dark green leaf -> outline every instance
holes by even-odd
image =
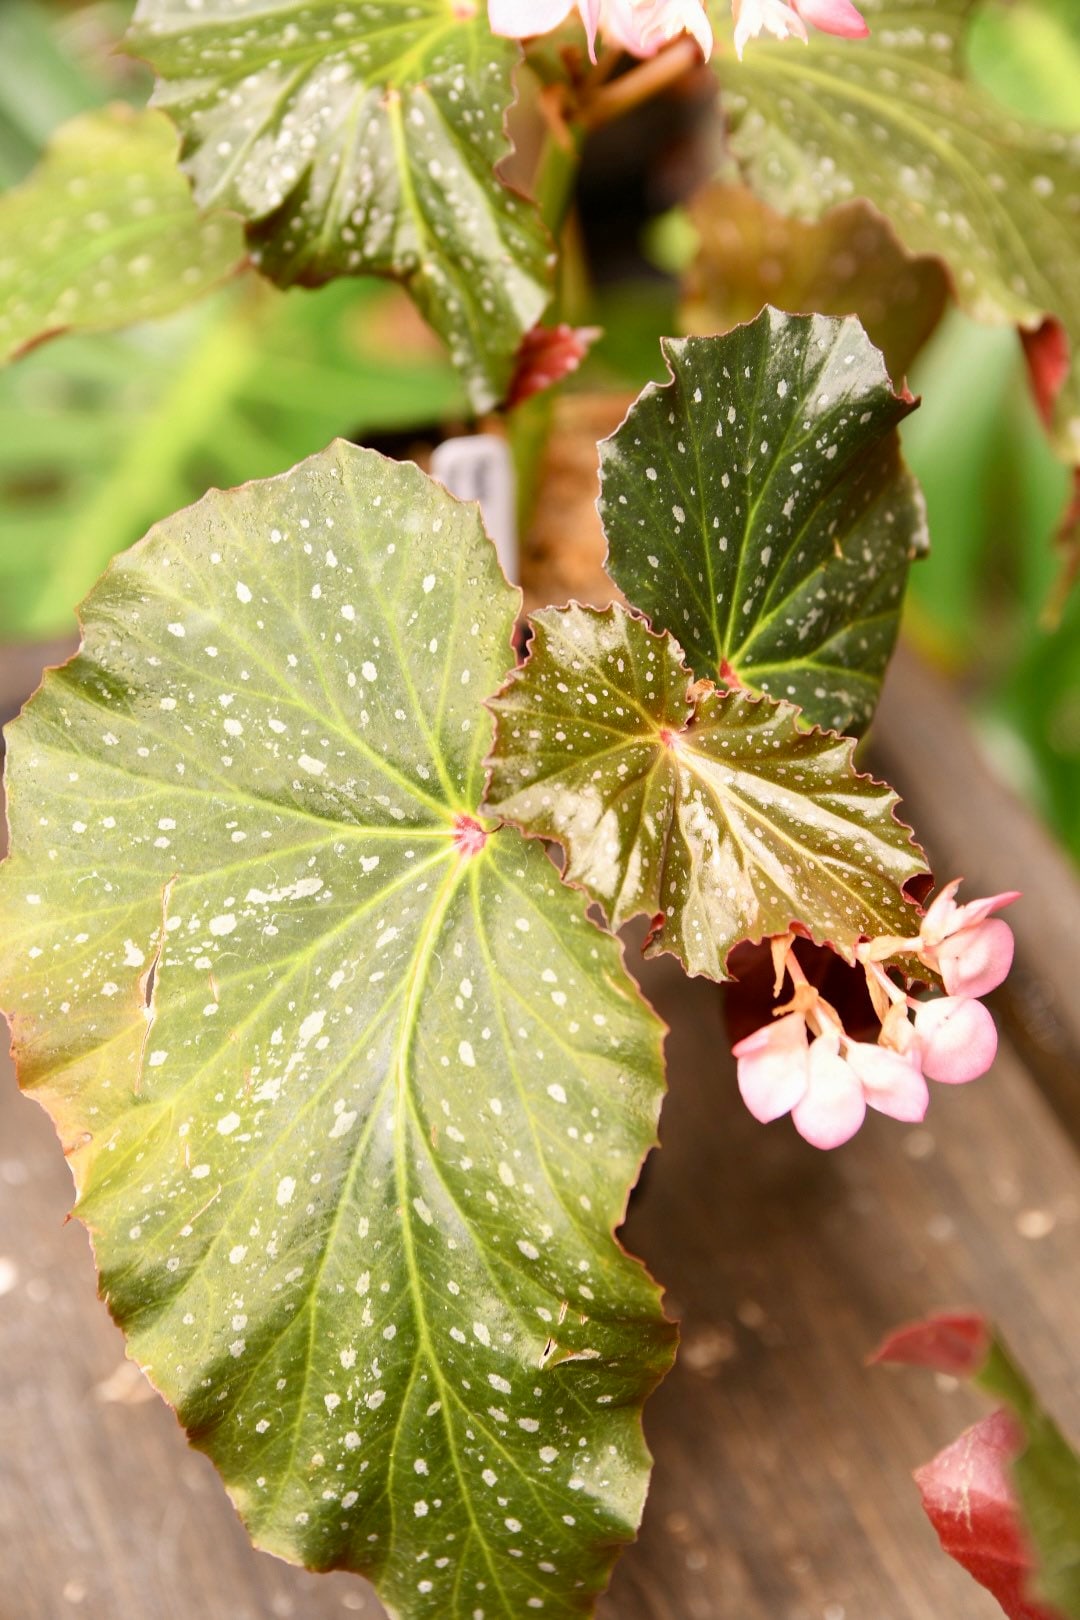
[[[155,102],[172,113],[183,133],[183,159],[201,203],[230,207],[247,219],[256,261],[281,284],[321,282],[338,275],[370,272],[399,278],[448,345],[478,411],[502,398],[520,339],[536,322],[550,296],[549,244],[534,207],[503,184],[493,171],[509,150],[503,126],[520,48],[491,34],[484,13],[443,0],[351,0],[247,0],[240,17],[232,0],[213,0],[196,11],[171,0],[140,0],[129,44],[152,62],[160,78]]]
[[[851,740],[799,729],[793,707],[740,693],[695,694],[678,644],[617,605],[601,611],[573,605],[536,614],[529,660],[493,702],[497,721],[488,802],[530,833],[558,839],[566,849],[566,876],[602,904],[613,927],[642,912],[655,918],[652,948],[676,953],[688,970],[723,980],[728,953],[739,941],[783,934],[797,921],[817,943],[829,943],[849,959],[860,936],[910,932],[913,913],[902,891],[906,882],[927,869],[906,828],[894,818],[895,794],[853,769]]]
[[[138,1358],[218,1467],[259,1544],[316,1568],[342,1566],[370,1574],[395,1613],[414,1620],[504,1620],[584,1614],[639,1517],[648,1476],[639,1405],[671,1353],[654,1286],[611,1236],[654,1130],[661,1088],[660,1026],[638,997],[615,942],[594,928],[537,845],[475,820],[490,722],[481,702],[507,664],[516,605],[473,508],[458,504],[415,469],[339,444],[280,479],[205,498],[114,564],[88,602],[83,652],[47,681],[8,736],[13,855],[0,874],[0,946],[21,1077],[54,1116],[79,1187],[78,1212],[93,1229],[104,1291]]]
[[[163,114],[117,106],[74,118],[54,136],[40,168],[25,183],[0,198],[0,361],[44,338],[69,329],[102,330],[169,313],[200,297],[241,265],[246,254],[239,222],[224,212],[201,216],[176,165],[177,139]]]
[[[895,428],[913,406],[894,395],[880,357],[855,320],[783,315],[767,308],[757,320],[723,337],[664,342],[672,382],[647,388],[618,431],[601,445],[601,515],[609,543],[609,570],[625,595],[659,627],[676,635],[698,677],[732,674],[746,684],[801,706],[809,722],[841,731],[859,731],[869,722],[896,635],[907,565],[927,544],[922,495],[902,460]]]
[[[814,219],[836,204],[864,196],[888,218],[911,253],[940,255],[950,270],[961,305],[980,320],[1037,328],[1048,314],[1064,323],[1074,358],[1070,379],[1058,403],[1055,432],[1059,451],[1073,461],[1080,459],[1080,286],[1074,269],[1080,252],[1080,143],[1064,132],[1041,128],[1002,108],[964,74],[963,37],[976,0],[859,0],[872,30],[869,40],[845,41],[817,34],[805,50],[765,40],[752,42],[741,65],[725,50],[714,57],[727,109],[736,125],[730,144],[754,190],[783,212]]]

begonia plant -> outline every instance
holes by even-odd
[[[897,637],[906,578],[930,544],[923,496],[902,455],[899,428],[916,406],[902,372],[949,297],[983,322],[1015,326],[1056,369],[1035,368],[1055,450],[1079,464],[1080,148],[1057,131],[1003,112],[965,67],[970,0],[489,0],[139,0],[126,47],[157,75],[151,107],[87,113],[58,133],[34,176],[0,200],[0,350],[12,361],[47,338],[164,315],[226,280],[257,276],[287,288],[376,275],[400,283],[446,348],[475,430],[510,443],[523,493],[534,492],[555,389],[583,363],[597,332],[577,326],[572,282],[585,273],[573,197],[594,133],[673,91],[697,100],[700,197],[821,222],[845,252],[863,252],[851,205],[863,198],[875,233],[860,306],[772,307],[711,335],[653,334],[669,375],[648,384],[598,451],[610,598],[523,610],[477,508],[419,469],[342,438],[304,460],[168,515],[108,567],[79,610],[82,642],[7,730],[8,857],[0,873],[0,986],[21,1083],[54,1118],[111,1309],[136,1359],[219,1470],[256,1544],[311,1568],[362,1573],[403,1620],[515,1620],[588,1614],[639,1521],[650,1475],[640,1411],[675,1352],[658,1287],[615,1235],[656,1132],[664,1084],[663,1027],[636,984],[619,929],[646,918],[646,950],[727,987],[735,1062],[716,1074],[766,1127],[840,1150],[872,1109],[905,1123],[923,1119],[935,1085],[975,1082],[992,1067],[998,1037],[985,1001],[1010,971],[1009,892],[982,899],[931,870],[895,794],[858,756]],[[740,1034],[736,950],[750,945],[772,958],[772,1010]],[[860,1013],[825,997],[813,962],[837,962]],[[890,324],[902,281],[919,294],[902,338]],[[893,376],[864,328],[876,322],[903,369]],[[1074,1584],[1057,1581],[1052,1600],[1079,1616]]]

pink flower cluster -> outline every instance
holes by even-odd
[[[838,1014],[808,981],[794,953],[792,937],[774,942],[778,991],[786,974],[795,989],[792,1001],[778,1009],[773,1022],[740,1041],[734,1048],[740,1092],[752,1115],[764,1124],[790,1112],[798,1133],[818,1148],[832,1148],[848,1140],[860,1129],[868,1106],[897,1119],[912,1122],[923,1119],[929,1102],[928,1079],[949,1084],[963,1084],[985,1073],[996,1056],[997,1034],[991,1015],[978,999],[1003,982],[1011,966],[1014,941],[1008,925],[991,914],[1019,897],[1014,891],[958,906],[954,898],[960,879],[946,885],[925,913],[917,937],[872,939],[856,949],[882,1030],[876,1044],[849,1037]],[[941,977],[946,994],[923,1002],[907,996],[881,965],[901,953],[913,955]]]
[[[712,53],[713,33],[703,0],[488,0],[490,25],[495,35],[528,39],[557,29],[576,8],[586,29],[590,57],[595,61],[595,42],[599,32],[609,46],[642,58],[650,58],[671,40],[685,32],[695,37],[706,59]],[[735,48],[740,59],[749,40],[766,32],[778,38],[797,37],[806,42],[808,26],[843,37],[865,37],[869,28],[851,0],[732,0],[735,23]]]

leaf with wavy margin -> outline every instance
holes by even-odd
[[[879,353],[854,319],[791,315],[767,307],[757,319],[721,337],[663,341],[671,382],[648,385],[617,432],[602,443],[600,513],[609,544],[608,569],[629,600],[677,637],[698,677],[731,679],[802,706],[807,721],[842,732],[860,731],[870,721],[895,640],[909,562],[928,547],[925,507],[919,486],[902,459],[896,429],[914,403],[894,394]]]
[[[0,197],[0,361],[7,360],[45,338],[70,330],[101,331],[172,313],[202,296],[242,265],[247,255],[239,220],[222,211],[201,215],[176,164],[178,141],[165,116],[153,111],[135,112],[120,105],[76,116],[54,134],[40,166],[27,180]]]
[[[977,0],[859,0],[872,32],[867,40],[844,41],[816,33],[805,50],[766,40],[754,41],[741,64],[723,50],[713,57],[733,130],[729,145],[751,187],[775,208],[801,218],[817,218],[831,206],[864,197],[887,217],[910,252],[940,256],[949,269],[960,305],[978,320],[1035,329],[1050,315],[1061,321],[1068,335],[1073,363],[1055,413],[1055,443],[1065,459],[1080,461],[1080,206],[1080,134],[1038,127],[996,102],[964,73],[965,33]]]
[[[616,604],[603,611],[573,605],[536,614],[529,659],[492,703],[497,722],[487,803],[533,834],[557,839],[566,849],[566,876],[602,904],[613,927],[642,912],[655,918],[650,949],[675,953],[689,972],[724,980],[728,953],[741,941],[783,934],[797,921],[817,943],[829,943],[850,961],[861,936],[911,932],[913,913],[903,885],[927,869],[908,828],[895,819],[896,794],[853,769],[851,740],[799,728],[794,708],[737,692],[696,691],[678,644]]]
[[[86,603],[83,650],[47,681],[8,735],[13,854],[0,875],[0,950],[21,1081],[52,1113],[78,1182],[78,1213],[93,1231],[104,1293],[137,1358],[218,1468],[258,1544],[314,1568],[344,1567],[370,1575],[393,1612],[418,1620],[500,1620],[585,1614],[640,1517],[648,1476],[640,1403],[668,1364],[672,1340],[651,1281],[611,1236],[654,1131],[662,1086],[661,1029],[625,972],[618,943],[597,931],[537,845],[477,818],[490,719],[481,702],[506,668],[516,605],[477,517],[413,468],[340,443],[280,478],[207,498],[163,524],[112,566]]]
[[[550,244],[533,205],[500,181],[495,170],[510,150],[503,123],[513,96],[512,73],[522,54],[516,43],[492,36],[484,13],[448,0],[204,0],[195,11],[183,0],[140,0],[127,44],[151,63],[159,78],[154,100],[176,120],[183,134],[182,159],[201,203],[227,206],[246,218],[255,261],[278,283],[315,285],[339,275],[371,273],[399,279],[448,345],[478,411],[498,403],[508,386],[518,345],[545,308],[551,289]]]

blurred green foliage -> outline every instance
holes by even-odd
[[[461,411],[462,395],[456,376],[401,295],[376,281],[342,280],[316,292],[281,293],[251,275],[177,316],[108,335],[53,340],[0,371],[0,638],[48,636],[71,628],[73,609],[114,553],[130,545],[155,521],[198,498],[212,485],[230,486],[283,471],[336,436],[367,437],[444,420]],[[23,0],[4,0],[0,9],[0,184],[24,177],[56,123],[121,94],[145,101],[149,82],[144,71],[112,52],[131,8],[122,3],[63,9]]]

